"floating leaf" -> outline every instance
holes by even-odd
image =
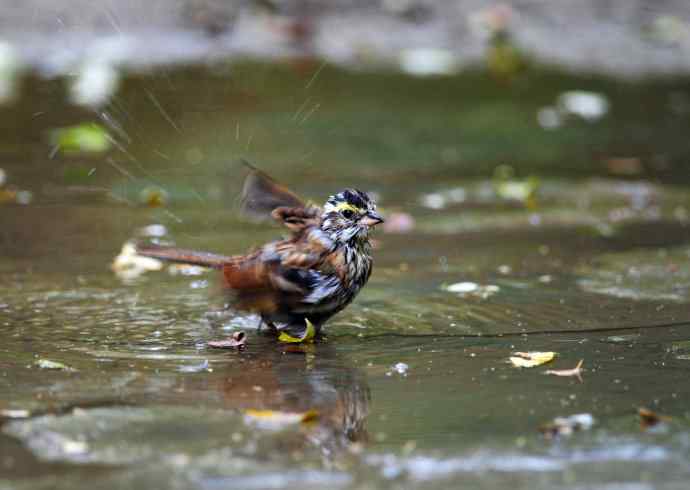
[[[236,348],[240,350],[244,349],[246,346],[246,335],[244,331],[239,331],[234,333],[229,339],[217,341],[209,341],[207,346],[214,348]]]
[[[319,417],[319,413],[315,410],[311,410],[304,412],[285,412],[270,410],[265,410],[249,409],[245,411],[245,421],[256,424],[263,428],[272,429],[279,429],[291,425],[302,423],[312,422]]]
[[[142,189],[139,195],[139,199],[141,203],[149,207],[162,207],[166,205],[169,201],[169,196],[168,192],[164,189],[160,187],[154,186],[149,186]]]
[[[108,151],[112,146],[112,142],[106,130],[100,125],[93,123],[85,123],[79,125],[52,130],[51,137],[52,142],[63,152],[100,153]]]
[[[60,362],[50,360],[46,359],[37,359],[34,364],[42,369],[59,370],[74,372],[76,369],[70,367]]]
[[[516,352],[509,359],[514,366],[524,368],[536,367],[551,361],[555,358],[556,352],[539,352],[533,351],[531,352]]]
[[[565,377],[577,377],[580,382],[582,382],[581,373],[582,375],[582,370],[583,360],[580,360],[576,366],[572,369],[550,370],[545,371],[545,374],[558,376]]]
[[[307,319],[305,319],[306,325],[305,331],[301,337],[294,337],[287,332],[286,331],[282,331],[279,336],[278,340],[282,342],[289,343],[308,343],[312,342],[316,334],[316,330],[313,324]]]
[[[113,261],[111,268],[118,277],[124,280],[130,280],[138,277],[149,271],[157,271],[162,269],[163,264],[160,260],[148,257],[144,257],[137,254],[135,245],[131,242],[126,242],[123,247],[120,253]]]

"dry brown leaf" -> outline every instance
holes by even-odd
[[[246,346],[246,335],[244,331],[239,331],[234,333],[229,339],[217,341],[209,341],[207,346],[214,348],[236,348],[240,350],[244,349]]]
[[[670,417],[658,414],[644,407],[640,407],[638,410],[638,414],[640,418],[640,425],[643,430],[649,429],[663,423],[669,422],[671,419]]]
[[[528,352],[515,352],[509,359],[512,364],[517,367],[526,368],[535,367],[550,362],[555,358],[556,354],[555,352],[543,352],[532,351]]]

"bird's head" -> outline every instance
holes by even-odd
[[[323,209],[321,229],[336,243],[345,243],[355,240],[366,240],[370,228],[384,221],[382,217],[376,210],[376,203],[367,193],[354,189],[346,189],[341,192],[330,197],[325,204]]]

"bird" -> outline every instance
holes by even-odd
[[[329,197],[321,207],[304,200],[257,168],[247,164],[249,171],[244,183],[240,201],[244,214],[256,217],[269,216],[288,229],[286,237],[265,244],[243,255],[223,255],[152,244],[137,244],[137,255],[173,262],[201,266],[221,270],[222,289],[227,292],[230,305],[239,310],[258,314],[269,331],[288,341],[298,341],[309,334],[319,335],[323,326],[329,319],[349,305],[369,280],[373,267],[372,249],[369,237],[373,228],[384,221],[371,195],[355,188],[347,188]]]

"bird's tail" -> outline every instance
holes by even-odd
[[[169,262],[193,265],[216,269],[221,269],[223,265],[234,260],[233,257],[206,252],[183,249],[150,244],[136,244],[136,254],[141,256],[153,258]]]

